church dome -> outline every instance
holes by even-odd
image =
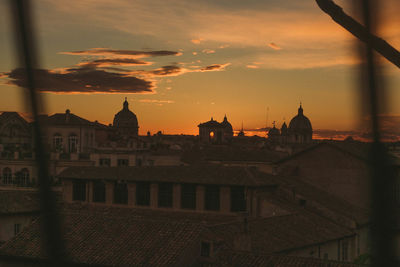
[[[138,128],[138,121],[136,116],[133,112],[129,110],[129,105],[126,98],[123,104],[123,109],[117,113],[114,117],[113,124],[114,127],[123,128]]]
[[[273,136],[277,136],[280,135],[280,132],[275,126],[269,130],[268,135],[269,137]]]
[[[233,132],[233,128],[232,126],[228,121],[226,115],[225,116],[223,122],[220,124],[229,132]]]
[[[304,117],[303,110],[301,104],[298,110],[298,114],[290,121],[289,126],[289,130],[293,132],[312,132],[312,126],[310,121],[305,115]]]

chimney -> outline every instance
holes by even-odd
[[[66,123],[69,123],[70,117],[70,111],[68,108],[65,113],[66,113]]]

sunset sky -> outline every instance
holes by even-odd
[[[270,0],[262,1],[222,0],[171,0],[134,1],[130,0],[38,0],[33,2],[41,69],[37,71],[46,104],[46,112],[50,114],[64,112],[68,109],[75,114],[92,121],[97,120],[106,124],[111,123],[114,115],[122,108],[122,103],[127,96],[132,111],[138,116],[140,133],[161,131],[171,134],[179,133],[198,134],[197,125],[210,119],[222,120],[225,113],[236,131],[241,128],[242,121],[247,130],[265,127],[268,108],[268,127],[276,120],[279,128],[284,120],[288,123],[297,112],[298,105],[302,102],[305,115],[309,117],[315,129],[350,131],[357,129],[359,116],[357,55],[355,51],[355,39],[320,10],[314,0]],[[18,69],[13,40],[10,12],[6,1],[0,1],[0,111],[27,111],[20,96],[21,73]],[[389,101],[384,115],[400,134],[400,107],[397,103],[399,98],[400,70],[382,59],[383,73]],[[400,6],[395,6],[396,0],[389,0],[382,8],[382,25],[380,35],[396,48],[400,50]],[[335,0],[351,15],[352,11],[347,2]]]

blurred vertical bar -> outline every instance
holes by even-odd
[[[378,267],[393,267],[397,266],[396,262],[395,247],[395,218],[394,189],[396,173],[394,167],[390,161],[385,147],[381,140],[384,135],[381,125],[380,116],[384,111],[385,103],[382,98],[384,89],[382,77],[377,76],[381,73],[379,70],[379,64],[376,64],[376,60],[372,44],[372,35],[378,27],[378,19],[379,1],[367,0],[357,0],[355,8],[360,11],[367,33],[367,38],[365,48],[360,47],[361,65],[361,77],[362,97],[367,101],[368,113],[372,135],[372,148],[370,153],[371,167],[371,231],[372,265]]]
[[[39,120],[39,109],[43,109],[43,103],[39,95],[36,91],[35,69],[37,68],[33,21],[31,16],[32,15],[30,0],[10,0],[15,28],[15,40],[21,66],[25,71],[26,83],[25,85],[26,89],[23,98],[27,98],[25,103],[30,106],[33,118],[33,130],[36,164],[37,164],[39,187],[41,198],[41,217],[42,227],[43,247],[49,259],[48,266],[61,266],[66,261],[63,244],[61,239],[60,222],[56,209],[56,199],[51,189],[51,183],[48,171],[48,162],[43,139],[44,133]]]

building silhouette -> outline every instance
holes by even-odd
[[[122,110],[115,114],[113,122],[113,126],[115,129],[118,137],[125,139],[127,139],[138,136],[138,129],[139,129],[137,117],[130,109],[129,111],[129,104],[127,100],[127,98],[126,97],[124,102]]]
[[[198,125],[199,129],[199,135],[201,143],[212,144],[226,144],[231,142],[233,135],[233,129],[231,123],[227,120],[227,116],[225,114],[224,120],[220,123],[216,121],[211,118],[211,120],[207,122],[201,123]]]
[[[313,135],[312,125],[309,119],[305,116],[301,103],[298,109],[298,114],[292,118],[289,124],[289,128],[286,124],[286,122],[283,123],[280,130],[276,126],[275,121],[273,124],[273,128],[270,129],[268,133],[268,139],[271,143],[290,144],[304,144],[312,142],[312,133]]]

